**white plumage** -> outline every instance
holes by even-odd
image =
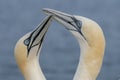
[[[105,40],[104,35],[102,30],[98,24],[92,20],[81,16],[77,16],[68,14],[58,11],[52,9],[48,9],[46,8],[42,10],[47,14],[53,15],[54,16],[52,17],[60,23],[64,25],[66,29],[68,29],[75,37],[79,43],[81,50],[80,61],[79,59],[78,67],[77,67],[75,75],[73,80],[96,80],[97,77],[100,71],[102,64],[104,54],[105,44]]]

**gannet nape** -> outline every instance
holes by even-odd
[[[60,23],[64,25],[66,29],[68,29],[75,37],[78,41],[80,45],[81,51],[80,59],[78,65],[75,75],[73,80],[96,80],[97,77],[100,71],[103,59],[105,47],[105,40],[103,32],[99,25],[94,21],[85,17],[73,15],[67,14],[56,10],[45,8],[42,10],[47,14],[53,15],[54,16],[52,17]]]
[[[30,32],[21,38],[20,39],[17,43],[15,47],[15,58],[19,68],[24,76],[25,78],[25,80],[46,80],[43,74],[39,64],[39,52],[42,46],[42,43],[45,35],[47,31],[51,21],[51,17],[53,16],[50,15],[44,19],[41,23],[42,24],[39,24],[37,28],[31,32]]]

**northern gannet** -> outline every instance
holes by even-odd
[[[49,16],[47,17],[43,20],[41,24],[39,24],[37,28],[31,32],[27,34],[21,38],[20,39],[17,43],[15,47],[15,58],[19,68],[24,76],[25,80],[46,80],[43,74],[39,64],[39,50],[41,49],[43,40],[46,33],[50,24],[52,18],[51,17],[53,16]]]
[[[58,11],[52,9],[44,8],[43,11],[48,14],[53,15],[53,18],[59,22],[60,23],[64,25],[66,29],[68,29],[75,37],[79,43],[81,49],[81,53],[77,69],[76,70],[75,75],[73,79],[74,80],[96,80],[97,77],[99,73],[101,68],[104,55],[105,45],[105,40],[103,32],[99,25],[94,21],[85,17],[73,15],[68,14]]]

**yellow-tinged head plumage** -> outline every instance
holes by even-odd
[[[20,39],[17,43],[15,49],[15,58],[18,65],[18,66],[22,66],[21,67],[26,65],[27,61],[27,47],[24,43],[24,40],[28,37],[26,35]]]

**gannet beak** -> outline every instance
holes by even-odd
[[[43,41],[45,35],[47,31],[50,24],[52,17],[51,19],[52,16],[51,15],[47,17],[40,23],[42,24],[39,24],[37,28],[31,32],[29,37],[28,38],[24,40],[24,44],[27,46],[28,52],[28,56],[30,51],[33,47],[38,46],[40,47],[38,48],[40,48]],[[39,52],[39,49],[38,50]]]
[[[77,19],[76,19],[74,15],[67,14],[56,10],[45,8],[43,10],[46,14],[53,15],[53,18],[59,22],[60,23],[64,25],[66,29],[67,28],[69,30],[73,31],[77,31],[78,32],[82,35],[83,35],[81,31],[82,23],[82,21],[81,21]]]

